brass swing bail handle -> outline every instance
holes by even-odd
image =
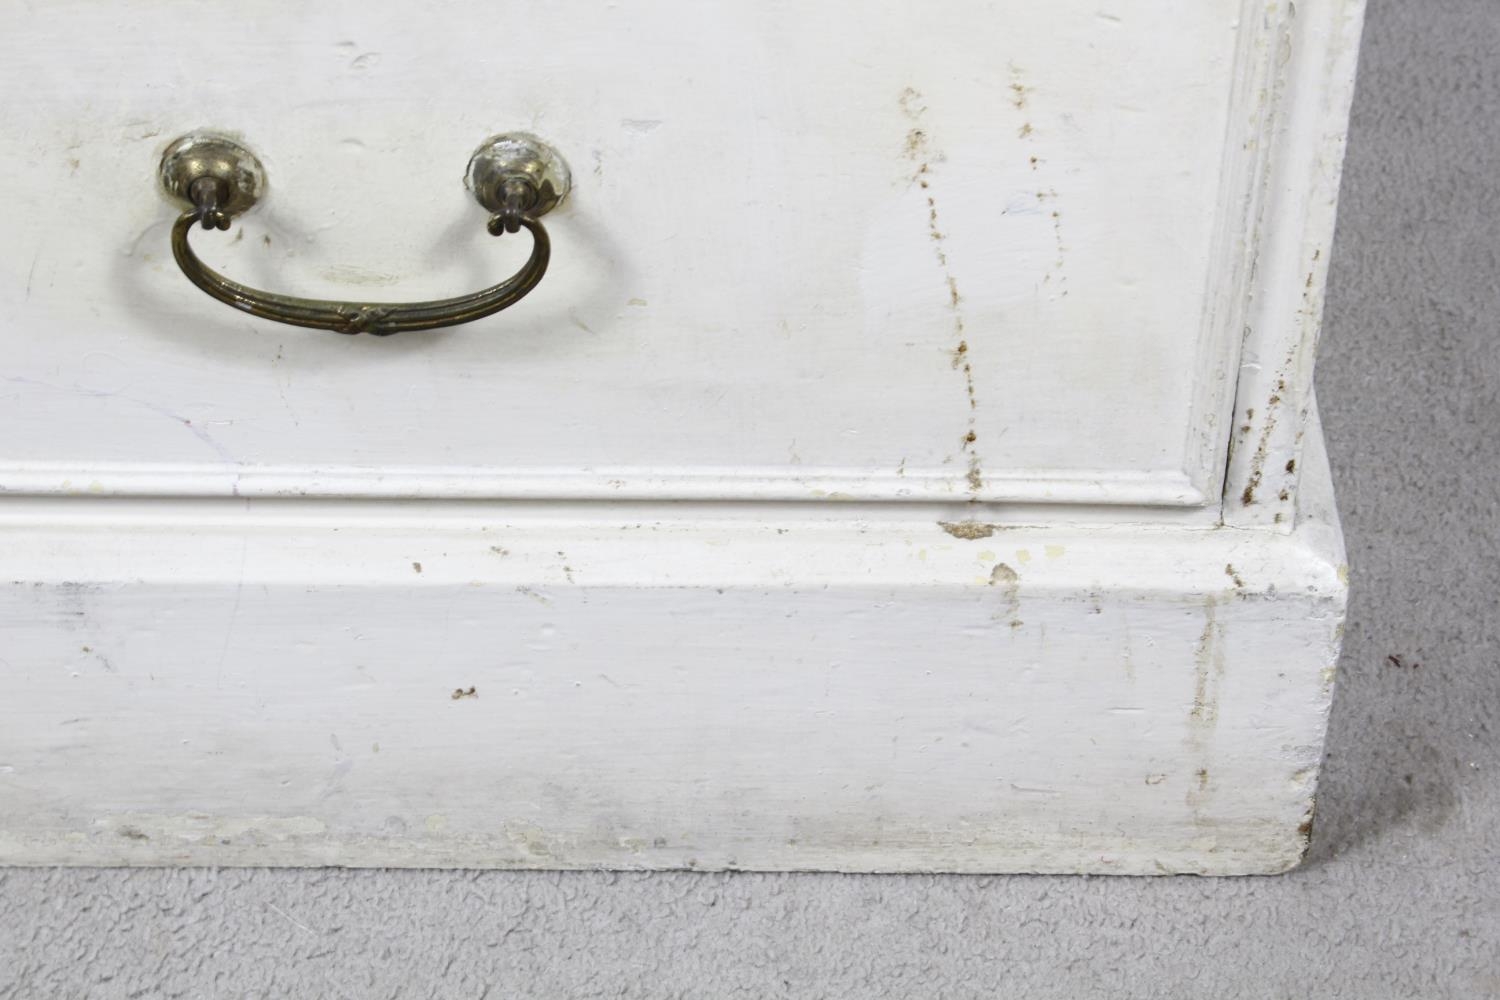
[[[564,199],[571,185],[567,165],[551,147],[526,133],[502,134],[485,141],[472,155],[466,180],[477,201],[491,213],[486,229],[495,236],[527,229],[533,237],[532,253],[521,270],[503,282],[469,295],[414,303],[373,303],[300,298],[258,290],[231,280],[205,265],[192,250],[187,236],[195,224],[205,229],[229,230],[233,218],[256,203],[265,187],[265,171],[259,160],[238,142],[218,134],[196,133],[179,138],[168,149],[161,163],[161,181],[168,194],[190,206],[174,223],[171,238],[174,258],[185,276],[202,291],[224,303],[261,318],[347,334],[370,333],[378,336],[458,325],[488,316],[518,302],[544,278],[550,258],[550,240],[540,218]]]

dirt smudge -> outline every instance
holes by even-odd
[[[1194,651],[1194,689],[1187,722],[1186,751],[1189,759],[1199,762],[1196,786],[1187,792],[1185,802],[1194,812],[1195,820],[1201,825],[1204,821],[1199,811],[1207,805],[1212,794],[1211,771],[1213,743],[1218,721],[1220,692],[1225,671],[1224,624],[1219,620],[1217,596],[1211,594],[1206,597],[1204,607],[1204,624]]]
[[[938,522],[939,527],[951,536],[959,539],[972,541],[991,537],[997,529],[996,525],[986,523],[970,521],[960,522]]]
[[[1002,607],[991,616],[993,621],[1005,621],[1013,631],[1021,628],[1023,624],[1019,616],[1020,605],[1019,590],[1019,574],[1006,563],[1000,562],[993,567],[990,578],[990,585],[1001,589]]]
[[[977,430],[977,393],[962,304],[963,300],[949,257],[934,185],[933,164],[942,162],[944,156],[934,148],[925,120],[928,109],[920,92],[907,86],[898,97],[899,107],[909,126],[904,138],[904,156],[914,166],[910,178],[923,192],[927,209],[928,234],[947,292],[946,308],[950,313],[955,346],[951,354],[952,367],[962,373],[968,413],[965,430],[961,437],[961,448],[967,459],[966,481],[971,499],[977,499],[984,485]]]

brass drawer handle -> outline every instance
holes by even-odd
[[[168,194],[190,206],[174,223],[171,240],[174,258],[187,279],[213,298],[258,317],[347,334],[368,333],[380,336],[468,323],[509,307],[529,293],[544,278],[550,258],[550,239],[539,218],[557,205],[569,191],[569,170],[554,150],[530,135],[515,133],[492,137],[474,151],[466,180],[477,201],[491,213],[487,229],[494,236],[528,229],[534,241],[531,256],[513,277],[475,293],[445,299],[411,303],[376,303],[307,299],[261,291],[231,280],[205,265],[192,250],[187,236],[194,225],[227,231],[233,218],[256,203],[265,186],[265,172],[258,159],[238,142],[219,135],[197,133],[180,138],[169,147],[161,162],[160,179]]]

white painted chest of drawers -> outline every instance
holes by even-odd
[[[0,249],[0,635],[0,859],[14,863],[364,864],[1230,873],[1286,869],[1305,845],[1346,585],[1310,381],[1361,11],[1358,0],[1153,2],[721,3],[566,1],[513,9],[480,4],[81,3],[0,13],[0,179],[7,237]],[[239,312],[195,290],[173,259],[158,163],[175,138],[207,129],[234,137],[264,163],[266,191],[227,231],[191,235],[206,264],[239,283],[289,295],[387,303],[463,294],[515,272],[531,250],[526,233],[493,239],[462,178],[470,152],[494,132],[533,133],[568,162],[572,190],[544,219],[553,254],[544,279],[507,310],[463,326],[374,338],[300,329]]]

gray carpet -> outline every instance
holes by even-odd
[[[1353,568],[1354,590],[1311,863],[1290,877],[1234,880],[240,871],[0,871],[0,997],[586,998],[591,997],[1390,997],[1500,997],[1500,755],[1495,742],[1500,696],[1500,513],[1500,236],[1500,5],[1494,0],[1372,0],[1318,384]]]

